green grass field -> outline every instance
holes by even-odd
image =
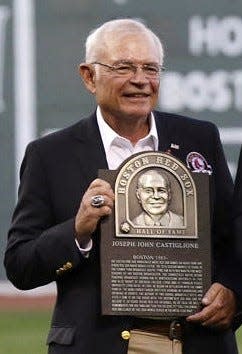
[[[47,311],[39,312],[32,311],[26,312],[5,312],[1,311],[0,316],[0,354],[47,354],[47,347],[45,343],[49,327],[51,314]]]
[[[45,344],[50,322],[51,313],[48,311],[38,312],[34,311],[24,312],[6,312],[0,312],[0,354],[47,354],[47,348]],[[240,354],[242,354],[242,327],[237,333],[238,344],[240,349]]]
[[[240,354],[242,354],[242,326],[241,329],[240,329],[236,332],[237,334],[237,340],[239,351]]]

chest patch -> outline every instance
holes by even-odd
[[[192,171],[198,173],[208,173],[210,176],[212,173],[212,167],[208,163],[203,155],[197,152],[191,152],[187,155],[186,159],[187,167]]]

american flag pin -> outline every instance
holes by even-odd
[[[179,148],[180,148],[178,144],[172,143],[171,143],[170,147],[174,149],[179,150]]]

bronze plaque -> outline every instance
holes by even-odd
[[[201,300],[211,283],[210,236],[209,191],[209,175],[205,173],[193,173],[179,160],[170,154],[158,152],[145,152],[133,156],[124,162],[117,171],[99,170],[99,177],[104,179],[111,184],[115,193],[115,212],[110,216],[104,219],[101,224],[101,282],[102,314],[107,315],[124,315],[161,317],[168,318],[186,316],[197,311],[201,305]]]

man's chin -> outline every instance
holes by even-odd
[[[152,216],[156,216],[160,215],[163,216],[166,212],[166,210],[150,210],[152,211],[148,211],[148,213],[152,218]]]

